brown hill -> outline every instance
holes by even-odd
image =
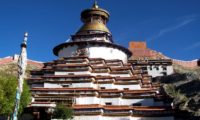
[[[17,69],[18,69],[17,65],[18,57],[20,56],[16,55],[13,55],[15,56],[11,56],[5,57],[0,59],[0,71],[5,71],[11,73],[15,75],[17,75]],[[43,63],[41,62],[28,59],[27,62],[28,63],[27,68],[27,72],[34,69],[41,69],[43,67]]]

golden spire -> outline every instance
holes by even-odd
[[[84,24],[83,25],[78,31],[76,34],[88,34],[88,31],[94,31],[105,32],[111,34],[107,27],[106,26],[107,21],[108,23],[109,17],[109,13],[105,10],[99,7],[96,0],[95,1],[91,8],[83,10],[81,14],[81,19]]]
[[[95,0],[95,1],[92,8],[98,9],[99,7],[97,3],[97,0]]]

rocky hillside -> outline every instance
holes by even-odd
[[[174,65],[174,68],[175,72],[173,75],[161,77],[156,78],[155,81],[159,82],[164,84],[165,91],[173,98],[174,98],[173,104],[175,109],[177,110],[177,114],[176,116],[177,120],[200,120],[200,68],[191,69],[185,68],[179,65]]]

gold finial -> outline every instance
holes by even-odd
[[[24,39],[23,43],[26,44],[28,36],[28,32],[25,32],[24,35]]]
[[[95,0],[95,1],[92,8],[96,8],[96,9],[100,7],[97,5],[97,0]]]

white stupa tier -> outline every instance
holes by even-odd
[[[127,63],[128,56],[129,58],[131,54],[126,48],[125,48],[121,46],[111,43],[105,42],[101,42],[94,40],[96,41],[86,41],[70,42],[64,43],[55,47],[54,50],[54,54],[61,58],[64,57],[69,57],[82,56],[86,56],[89,58],[101,58],[107,60],[117,59],[121,60],[125,63]]]

